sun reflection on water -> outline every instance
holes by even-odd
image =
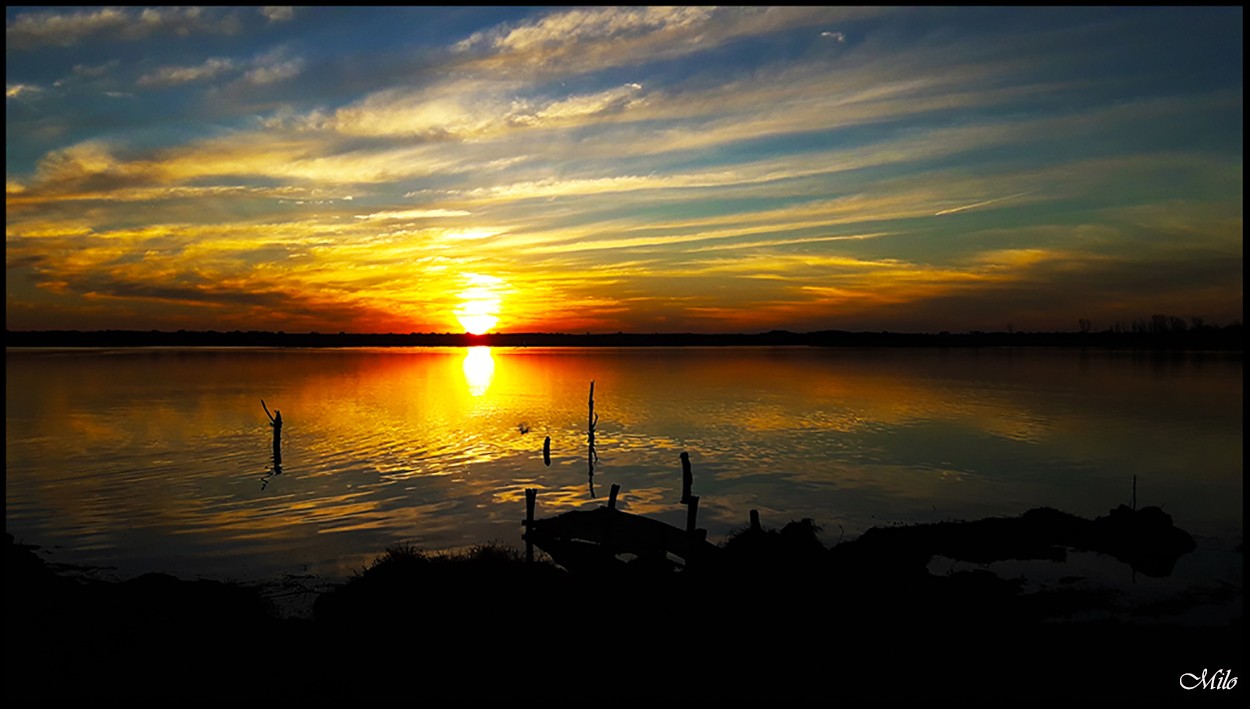
[[[463,362],[464,375],[471,394],[476,397],[484,394],[489,389],[494,372],[495,364],[488,345],[467,348]]]

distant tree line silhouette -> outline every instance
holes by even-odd
[[[1113,332],[1130,332],[1142,334],[1155,334],[1184,333],[1191,330],[1198,331],[1212,331],[1222,329],[1214,324],[1208,325],[1202,317],[1196,316],[1191,316],[1188,321],[1184,318],[1161,314],[1154,314],[1148,319],[1135,319],[1126,327],[1122,321],[1117,321],[1112,327]],[[1235,323],[1230,327],[1240,327],[1240,323]]]
[[[1099,332],[1092,321],[1081,317],[1074,332],[1029,332],[1020,330],[920,333],[827,330],[807,332],[776,330],[760,333],[703,334],[699,333],[495,333],[477,336],[464,333],[295,333],[259,331],[169,331],[101,330],[6,331],[6,347],[153,347],[157,346],[206,347],[406,347],[447,346],[549,347],[556,346],[605,347],[741,346],[870,346],[874,347],[1079,346],[1242,350],[1242,324],[1238,321],[1221,327],[1196,316],[1187,319],[1159,314],[1129,322],[1117,321]]]

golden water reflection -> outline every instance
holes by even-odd
[[[620,507],[682,525],[680,452],[691,452],[700,524],[714,538],[746,523],[748,509],[760,509],[770,524],[807,516],[850,537],[880,520],[931,521],[917,514],[967,518],[1048,505],[1090,517],[1124,500],[1135,473],[1186,522],[1241,528],[1241,363],[1165,366],[1106,358],[1083,361],[1075,354],[848,352],[809,350],[593,350],[479,347],[304,351],[254,350],[8,355],[6,403],[6,515],[11,532],[120,564],[130,548],[166,554],[171,566],[211,557],[224,566],[243,558],[253,569],[288,558],[328,569],[403,541],[431,549],[454,548],[493,539],[516,543],[525,487],[539,488],[539,516],[599,504],[613,482],[621,484]],[[591,379],[595,385],[598,501],[586,490],[587,396]],[[271,433],[260,398],[283,410],[283,475],[271,477]],[[551,438],[551,465],[543,464],[545,438]]]
[[[467,347],[462,366],[463,372],[471,394],[476,397],[481,396],[486,393],[490,386],[495,369],[495,363],[491,355],[491,348],[487,346]]]

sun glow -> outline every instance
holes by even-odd
[[[489,332],[498,325],[501,302],[500,290],[504,282],[499,278],[477,274],[467,274],[468,287],[458,294],[462,304],[455,310],[455,316],[461,325],[469,334],[480,335]]]

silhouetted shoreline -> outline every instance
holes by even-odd
[[[243,331],[147,331],[125,330],[78,331],[74,330],[6,331],[6,347],[278,347],[303,348],[491,346],[498,347],[712,347],[735,346],[902,347],[1046,347],[1242,351],[1243,329],[1239,323],[1222,327],[1206,326],[1181,330],[1121,332],[1013,332],[919,333],[827,331],[795,332],[776,330],[760,333],[701,334],[697,333],[496,333],[481,335],[462,333],[422,333],[394,334]]]
[[[6,536],[6,698],[30,701],[67,698],[183,699],[350,703],[372,700],[585,703],[591,695],[644,703],[675,689],[695,704],[780,703],[846,700],[1144,700],[1230,699],[1236,692],[1182,689],[1181,674],[1241,670],[1244,648],[1242,616],[1220,625],[1191,625],[1167,619],[1214,600],[1198,588],[1179,599],[1132,611],[1136,621],[1081,616],[1116,603],[1113,591],[1070,587],[1023,594],[1017,581],[979,569],[936,575],[925,570],[925,559],[936,553],[971,558],[1052,558],[1066,546],[1093,543],[1148,571],[1155,564],[1138,553],[1173,559],[1189,548],[1188,538],[1156,507],[1134,512],[1123,506],[1092,522],[1049,509],[1034,509],[1017,518],[883,528],[826,549],[809,519],[776,530],[746,528],[721,545],[724,562],[696,573],[658,573],[654,565],[630,563],[599,573],[569,573],[541,559],[529,564],[518,550],[495,543],[458,555],[428,554],[408,546],[389,549],[359,575],[317,596],[312,618],[281,618],[258,587],[149,574],[120,582],[85,581],[58,574],[31,549]],[[1240,587],[1216,591],[1227,598],[1241,599]]]

